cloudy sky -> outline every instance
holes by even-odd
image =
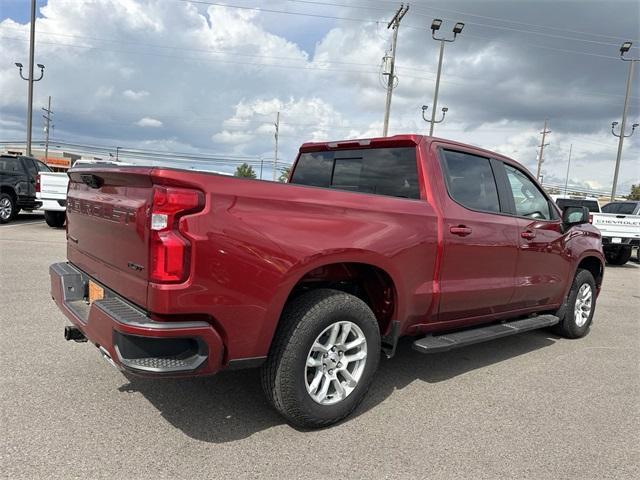
[[[55,139],[60,141],[175,151],[272,158],[275,114],[280,111],[280,159],[291,163],[301,142],[377,136],[381,135],[385,96],[380,73],[381,60],[391,44],[387,24],[400,2],[376,0],[241,0],[219,1],[157,0],[38,0],[36,63],[46,64],[45,78],[35,86],[34,140],[43,136],[40,108],[51,94],[55,113]],[[446,45],[439,105],[450,108],[445,122],[437,126],[435,135],[495,149],[535,169],[536,149],[545,117],[551,128],[543,169],[545,181],[564,183],[570,144],[574,144],[569,183],[599,190],[610,190],[617,147],[610,125],[621,118],[628,64],[619,60],[617,51],[622,40],[634,40],[633,56],[640,57],[640,3],[636,0],[501,0],[414,0],[400,27],[397,54],[397,81],[392,104],[390,133],[425,133],[428,125],[421,119],[421,105],[432,103],[439,44],[431,39],[428,27],[434,17],[444,19],[443,33],[449,32],[456,21],[466,22],[465,30],[455,43]],[[0,0],[0,141],[24,139],[26,83],[19,78],[14,62],[28,62],[29,1],[25,0]],[[640,183],[640,135],[640,130],[625,142],[619,189],[626,191],[632,183]],[[640,73],[636,71],[629,111],[630,124],[640,121]]]

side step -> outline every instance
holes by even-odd
[[[483,342],[554,325],[559,322],[559,318],[552,315],[539,315],[514,321],[469,329],[452,333],[434,336],[430,335],[415,341],[413,344],[413,349],[419,352],[427,354],[442,352],[465,346]]]

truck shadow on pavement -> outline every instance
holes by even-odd
[[[186,379],[149,379],[127,376],[129,382],[118,388],[123,393],[138,392],[147,398],[167,421],[190,437],[204,442],[223,443],[242,439],[285,422],[266,401],[261,386],[259,369],[223,372],[213,377]],[[537,331],[492,341],[441,354],[425,355],[411,350],[411,338],[401,338],[395,357],[389,360],[383,357],[372,386],[363,403],[346,421],[352,420],[383,402],[396,390],[402,389],[417,380],[429,383],[443,382],[462,374],[491,365],[552,345],[557,337],[545,331]]]

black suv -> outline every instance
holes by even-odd
[[[0,223],[6,223],[12,220],[22,209],[27,210],[33,210],[41,207],[41,202],[36,201],[36,185],[38,173],[43,171],[50,172],[51,170],[48,166],[36,159],[24,156],[18,156],[2,154],[0,157]]]

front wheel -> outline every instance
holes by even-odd
[[[595,310],[596,302],[596,285],[593,275],[588,270],[582,269],[578,269],[571,288],[565,303],[558,314],[560,317],[560,321],[554,328],[555,333],[566,338],[574,339],[584,337],[589,331]]]
[[[337,290],[319,289],[305,294],[292,301],[285,309],[268,358],[262,369],[262,385],[271,404],[290,422],[301,427],[321,427],[336,423],[350,414],[362,401],[371,383],[379,362],[380,352],[380,334],[377,321],[371,309],[359,298]]]
[[[47,225],[53,228],[63,228],[66,218],[66,212],[62,211],[45,211],[44,214]]]

